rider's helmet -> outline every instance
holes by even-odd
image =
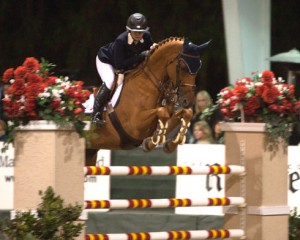
[[[141,32],[148,31],[149,27],[147,25],[147,21],[144,15],[140,13],[135,13],[131,15],[130,15],[127,21],[127,24],[126,29],[129,31],[134,31]]]

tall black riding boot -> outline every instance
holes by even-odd
[[[95,98],[94,107],[93,105],[93,110],[92,123],[94,123],[97,125],[101,125],[105,123],[105,122],[102,115],[103,115],[104,108],[108,101],[110,97],[111,90],[107,88],[107,87],[104,82],[103,84],[99,90]]]

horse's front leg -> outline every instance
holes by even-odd
[[[186,140],[186,134],[188,129],[190,125],[190,121],[193,115],[193,113],[192,109],[181,109],[177,111],[176,111],[172,117],[169,121],[169,126],[170,130],[174,130],[173,131],[169,140],[168,138],[167,140],[164,144],[163,149],[165,152],[170,153],[177,149],[178,144],[184,144]]]
[[[155,131],[152,136],[144,139],[142,145],[143,151],[147,152],[153,150],[157,145],[162,144],[166,141],[166,134],[168,126],[168,121],[170,117],[170,115],[166,107],[161,107],[157,109],[157,113],[158,121],[157,127]]]

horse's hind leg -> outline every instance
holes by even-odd
[[[186,135],[188,128],[190,125],[190,121],[192,117],[193,113],[192,109],[183,109],[176,112],[169,121],[170,123],[170,129],[172,130],[174,126],[176,132],[172,134],[173,136],[165,142],[163,148],[164,152],[169,153],[173,152],[177,148],[178,144],[184,144],[186,139]],[[178,123],[178,117],[180,120],[180,122],[178,126],[176,126],[176,123]]]
[[[153,136],[144,139],[142,145],[143,151],[147,152],[153,150],[157,145],[162,144],[166,141],[166,134],[168,126],[168,120],[170,117],[167,108],[163,107],[161,107],[157,109],[158,125],[153,135]]]

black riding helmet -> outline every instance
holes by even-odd
[[[144,15],[140,13],[135,13],[131,15],[130,15],[127,21],[127,24],[126,29],[129,31],[134,31],[141,32],[148,31],[149,27],[147,25],[147,21]]]

